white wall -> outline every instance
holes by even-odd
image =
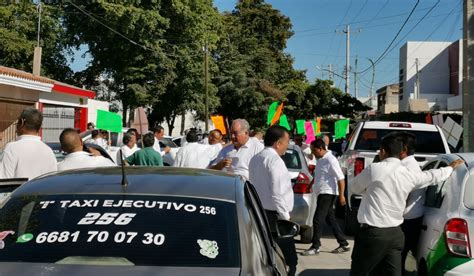
[[[420,84],[420,98],[427,98],[428,94],[437,94],[441,95],[445,94],[449,94],[449,55],[448,48],[453,42],[407,42],[400,50],[400,65],[399,69],[403,69],[403,97],[400,103],[399,111],[408,111],[408,100],[414,96],[416,80],[416,75],[417,71],[415,63],[418,57],[418,65]],[[441,103],[438,102],[439,105],[447,106],[447,102]],[[445,101],[448,96],[440,96],[439,101],[442,97]],[[430,105],[436,104],[432,101]],[[431,99],[433,96],[429,96]]]
[[[96,100],[88,99],[88,105],[87,103],[88,111],[88,122],[93,122],[95,125],[97,116],[97,111],[98,109],[102,110],[109,111],[109,103],[104,101],[100,101]]]

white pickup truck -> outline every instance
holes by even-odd
[[[346,177],[346,190],[347,206],[345,210],[345,230],[346,234],[350,235],[354,234],[358,227],[357,214],[362,196],[354,194],[348,196],[348,191],[354,178],[366,167],[372,163],[380,147],[381,138],[387,134],[394,131],[405,131],[416,135],[416,144],[415,157],[421,167],[429,159],[434,157],[439,154],[450,153],[450,150],[441,128],[435,125],[421,123],[380,121],[366,121],[358,124],[348,140],[346,148],[343,154],[339,159],[341,167]]]

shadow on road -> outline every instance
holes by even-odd
[[[310,276],[314,275],[323,276],[345,276],[349,275],[349,269],[306,269],[299,274],[297,275],[304,276]]]

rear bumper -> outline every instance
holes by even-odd
[[[291,221],[298,223],[302,227],[311,227],[313,223],[312,224],[315,209],[316,205],[316,197],[314,193],[308,194],[295,194],[294,199],[294,204],[293,211],[290,213]]]
[[[471,260],[463,264],[459,265],[448,271],[443,275],[447,276],[457,276],[464,275],[462,276],[469,275],[474,275],[474,260]]]

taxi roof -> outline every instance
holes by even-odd
[[[224,173],[219,171],[198,169],[167,167],[124,167],[128,186],[121,186],[122,172],[121,167],[109,167],[107,168],[100,168],[73,170],[51,173],[32,180],[22,185],[13,193],[12,197],[32,195],[73,194],[130,194],[176,196],[205,198],[235,202],[237,185],[242,185],[243,181],[237,176]]]

